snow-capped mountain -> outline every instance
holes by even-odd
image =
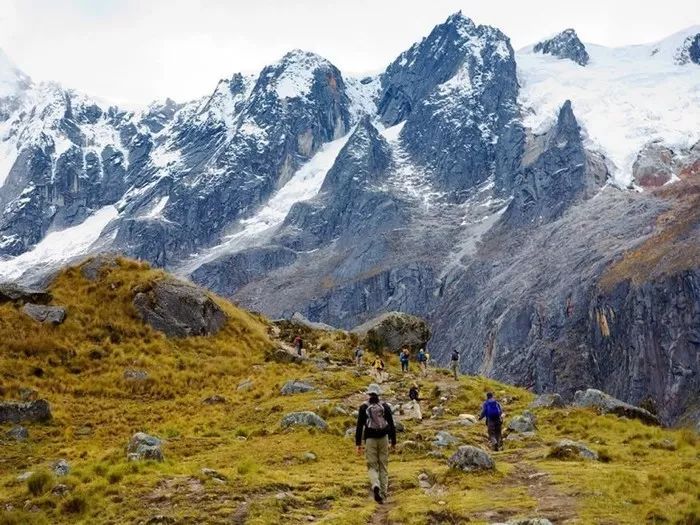
[[[137,111],[120,110],[55,84],[36,84],[0,55],[0,279],[35,280],[70,259],[99,251],[116,251],[166,267],[273,317],[299,312],[314,320],[349,328],[386,310],[401,310],[429,317],[436,327],[432,351],[438,358],[457,345],[464,350],[464,369],[563,393],[594,384],[635,403],[650,395],[674,407],[663,415],[675,419],[686,409],[683,394],[698,389],[699,368],[692,357],[700,315],[697,220],[685,194],[672,198],[674,184],[691,184],[700,173],[700,28],[694,27],[654,44],[609,48],[582,43],[572,28],[515,53],[506,34],[456,13],[392,61],[380,75],[361,79],[348,77],[319,55],[295,49],[253,76],[233,74],[200,99],[179,104],[168,99]],[[654,259],[661,272],[646,280],[619,261],[652,241],[675,219],[682,222],[673,232],[675,260]],[[641,315],[648,329],[614,324]]]

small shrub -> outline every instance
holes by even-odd
[[[64,514],[82,514],[87,508],[87,499],[82,495],[77,494],[70,497],[62,503],[61,509]]]
[[[38,496],[43,494],[49,489],[52,482],[52,477],[50,473],[46,471],[39,471],[34,473],[28,478],[27,482],[27,486],[30,493],[35,496]]]
[[[600,448],[602,449],[598,449],[598,460],[604,463],[608,463],[610,462],[614,459],[613,458],[608,449],[604,448]]]

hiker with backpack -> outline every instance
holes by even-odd
[[[429,357],[424,348],[420,348],[417,358],[419,365],[421,369],[422,375],[426,375],[427,373],[427,365]]]
[[[421,421],[422,419],[422,412],[420,406],[420,396],[418,384],[414,382],[409,390],[409,398],[410,408],[412,411],[416,420]]]
[[[450,369],[454,375],[454,379],[457,380],[459,372],[459,363],[460,355],[457,350],[453,350],[451,357],[450,365]]]
[[[385,365],[382,359],[377,356],[373,362],[372,366],[372,370],[377,381],[379,383],[383,382],[384,378],[384,373]]]
[[[301,337],[301,335],[297,335],[294,340],[294,346],[296,350],[299,357],[301,357],[303,352],[303,341]]]
[[[381,388],[376,384],[370,384],[366,392],[369,396],[368,401],[359,407],[355,438],[355,442],[358,455],[363,452],[363,442],[369,477],[374,498],[377,503],[383,503],[387,496],[388,486],[388,471],[389,445],[393,451],[396,444],[396,430],[391,409],[388,404],[380,401]]]
[[[487,426],[489,440],[492,448],[496,451],[502,448],[502,418],[503,414],[501,406],[494,397],[492,392],[488,392],[486,396],[487,398],[483,404],[479,420],[485,418]]]
[[[355,359],[355,363],[357,367],[361,367],[362,365],[363,360],[364,350],[361,346],[357,346],[359,347],[356,347],[354,353]]]
[[[409,364],[410,356],[409,351],[406,347],[401,351],[400,356],[400,360],[402,372],[408,372],[409,370]]]

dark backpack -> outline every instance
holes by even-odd
[[[499,419],[502,413],[501,408],[499,404],[496,400],[492,399],[486,401],[484,410],[485,412],[485,417],[488,419]]]
[[[453,351],[451,359],[453,361],[458,361],[459,359],[459,353],[457,351]]]
[[[385,414],[385,408],[383,403],[370,403],[366,409],[367,418],[366,419],[366,427],[369,429],[382,431],[388,429],[388,423]]]

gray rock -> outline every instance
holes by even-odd
[[[224,483],[228,481],[228,478],[224,475],[213,469],[209,468],[202,468],[201,471],[202,475],[212,479],[219,482]]]
[[[432,334],[426,321],[415,316],[397,312],[391,312],[380,316],[365,323],[353,329],[352,332],[364,337],[366,347],[377,350],[386,349],[392,352],[397,352],[407,346],[415,350],[425,347]]]
[[[150,290],[137,293],[134,299],[133,304],[141,318],[155,329],[163,332],[170,337],[179,337],[211,335],[217,333],[226,321],[226,316],[219,306],[203,290],[183,282],[167,279],[154,282]]]
[[[46,400],[41,399],[28,402],[0,402],[0,423],[19,423],[23,421],[34,422],[45,422],[51,420],[52,416],[49,404]]]
[[[671,180],[675,173],[674,163],[674,154],[672,150],[658,143],[649,143],[638,154],[632,168],[633,179],[636,184],[644,188],[652,188],[662,186]]]
[[[574,29],[567,29],[550,39],[540,42],[534,46],[534,52],[552,55],[562,59],[568,59],[582,66],[586,66],[590,58],[585,47],[578,37]]]
[[[598,453],[590,449],[581,443],[566,439],[564,439],[552,446],[547,457],[566,460],[572,459],[598,460]]]
[[[22,308],[23,313],[24,313],[36,321],[46,324],[58,325],[63,323],[66,317],[66,309],[62,307],[54,306],[36,305],[38,304],[27,303]]]
[[[25,402],[37,400],[38,398],[38,391],[32,388],[27,387],[23,387],[19,389],[18,393],[21,401]]]
[[[65,459],[61,459],[57,461],[52,465],[52,470],[56,476],[62,477],[67,475],[70,471],[70,466]]]
[[[67,485],[63,484],[58,484],[51,489],[51,494],[58,497],[65,497],[70,491],[70,489]]]
[[[434,440],[433,441],[433,445],[439,447],[447,447],[455,444],[460,441],[457,439],[448,432],[444,431],[438,431]]]
[[[307,383],[300,381],[287,381],[283,386],[279,392],[283,395],[289,395],[293,394],[311,392],[317,390],[313,386]]]
[[[213,395],[206,398],[202,401],[203,404],[212,405],[219,404],[223,404],[227,403],[227,401],[225,397],[217,394]]]
[[[443,417],[445,413],[445,408],[442,406],[435,406],[431,408],[432,417],[435,418]]]
[[[246,391],[251,390],[254,384],[252,380],[250,379],[246,379],[241,381],[240,381],[238,385],[237,386],[237,390],[240,391]]]
[[[659,419],[648,411],[642,408],[631,405],[613,397],[599,390],[593,389],[588,389],[585,391],[577,391],[574,397],[573,405],[579,407],[590,408],[594,408],[603,413],[609,413],[624,417],[640,420],[648,424],[659,425],[660,423]]]
[[[116,255],[102,254],[92,257],[83,263],[80,267],[80,269],[82,276],[91,281],[95,281],[99,278],[101,273],[105,270],[116,268],[118,264]]]
[[[17,303],[27,303],[46,304],[52,300],[51,294],[48,291],[26,288],[14,283],[0,283],[0,304],[8,302]]]
[[[33,471],[26,471],[15,478],[20,482],[24,482],[28,480],[34,473]]]
[[[507,428],[511,431],[519,433],[531,433],[535,431],[536,427],[536,419],[534,415],[528,411],[526,411],[522,414],[514,417],[509,421]]]
[[[566,406],[564,400],[559,394],[554,393],[552,394],[542,394],[537,396],[534,401],[530,404],[530,408],[563,408]]]
[[[6,434],[7,438],[17,441],[26,441],[29,436],[28,430],[24,427],[20,426],[15,426],[9,430]]]
[[[452,468],[469,472],[473,471],[488,470],[495,470],[495,463],[489,454],[483,450],[473,446],[465,445],[459,447],[457,451],[448,459],[448,465]]]
[[[131,437],[127,447],[127,458],[131,461],[148,460],[163,461],[164,457],[162,447],[162,441],[158,438],[139,431]]]
[[[312,452],[306,452],[302,455],[302,459],[306,462],[313,462],[317,460],[317,455]]]
[[[491,525],[553,525],[551,521],[545,518],[520,518],[511,520],[505,523],[495,523]]]
[[[134,382],[145,381],[150,377],[147,371],[139,369],[133,369],[129,368],[124,371],[123,376],[126,381],[132,381]]]
[[[314,427],[325,431],[328,427],[327,423],[315,413],[310,411],[302,411],[300,412],[293,412],[288,414],[283,417],[280,424],[282,428],[288,428],[294,426],[301,426]]]

